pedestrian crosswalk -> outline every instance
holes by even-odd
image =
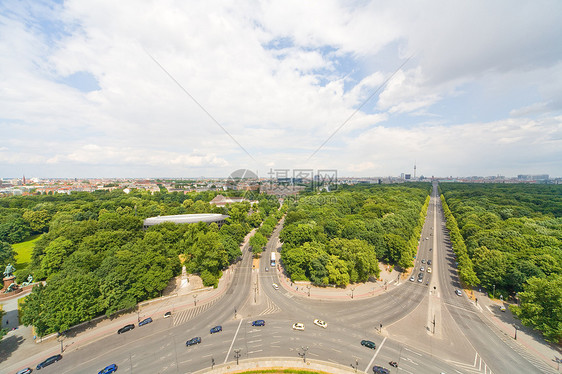
[[[220,299],[220,297],[214,299],[207,303],[198,306],[181,312],[174,315],[174,326],[177,326],[187,322],[206,310],[208,309]]]
[[[264,311],[259,314],[260,316],[277,313],[277,312],[281,311],[281,308],[276,305],[272,300],[268,298],[267,301],[268,306]]]

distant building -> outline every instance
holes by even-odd
[[[218,207],[223,207],[229,204],[244,202],[249,202],[252,204],[259,202],[257,201],[251,201],[243,197],[226,197],[222,195],[217,195],[216,197],[212,199],[209,203]]]
[[[152,217],[148,218],[143,221],[143,229],[146,229],[151,226],[166,222],[172,222],[178,224],[189,224],[193,223],[204,222],[208,224],[213,223],[217,223],[220,228],[229,216],[221,214],[213,214],[205,213],[203,214],[188,214],[176,215],[162,216]]]

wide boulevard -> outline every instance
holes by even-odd
[[[266,269],[271,251],[280,252],[279,226],[272,235],[258,269],[253,269],[251,254],[245,250],[227,290],[207,308],[203,305],[173,314],[171,318],[154,317],[154,322],[123,334],[115,333],[64,354],[63,360],[44,369],[42,373],[96,373],[108,364],[117,363],[120,373],[189,373],[229,362],[236,366],[236,354],[240,360],[279,357],[300,357],[333,362],[368,373],[374,364],[386,367],[393,373],[556,373],[546,365],[532,364],[528,355],[518,350],[485,320],[464,293],[459,297],[454,291],[461,288],[448,238],[436,185],[434,185],[414,269],[411,274],[415,279],[402,278],[399,285],[374,297],[358,299],[319,300],[291,292],[281,278],[277,267]],[[202,344],[186,347],[185,341],[199,335]],[[377,348],[373,350],[359,344],[364,338],[375,342]],[[224,331],[210,335],[209,328],[221,324]],[[314,325],[314,318],[327,321],[327,329]],[[293,330],[292,325],[297,322],[305,324],[304,332]],[[265,319],[265,326],[255,327],[250,324],[257,319]],[[388,361],[398,361],[398,368],[389,367]],[[279,290],[273,287],[272,283],[280,284]],[[422,272],[422,282],[417,281]]]

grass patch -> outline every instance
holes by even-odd
[[[16,260],[16,264],[14,265],[17,270],[21,270],[26,268],[29,264],[31,260],[32,251],[35,242],[39,239],[40,235],[36,235],[23,242],[15,244],[12,244],[12,249],[18,254],[15,256]]]

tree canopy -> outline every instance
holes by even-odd
[[[380,271],[378,265],[379,260],[396,264],[404,268],[412,266],[429,199],[430,185],[413,183],[408,185],[368,186],[344,186],[335,192],[309,193],[299,197],[297,201],[291,204],[286,216],[285,225],[280,235],[283,246],[281,259],[286,270],[294,281],[307,280],[319,285],[331,284],[341,286],[351,283],[367,281],[370,276],[378,277]]]

